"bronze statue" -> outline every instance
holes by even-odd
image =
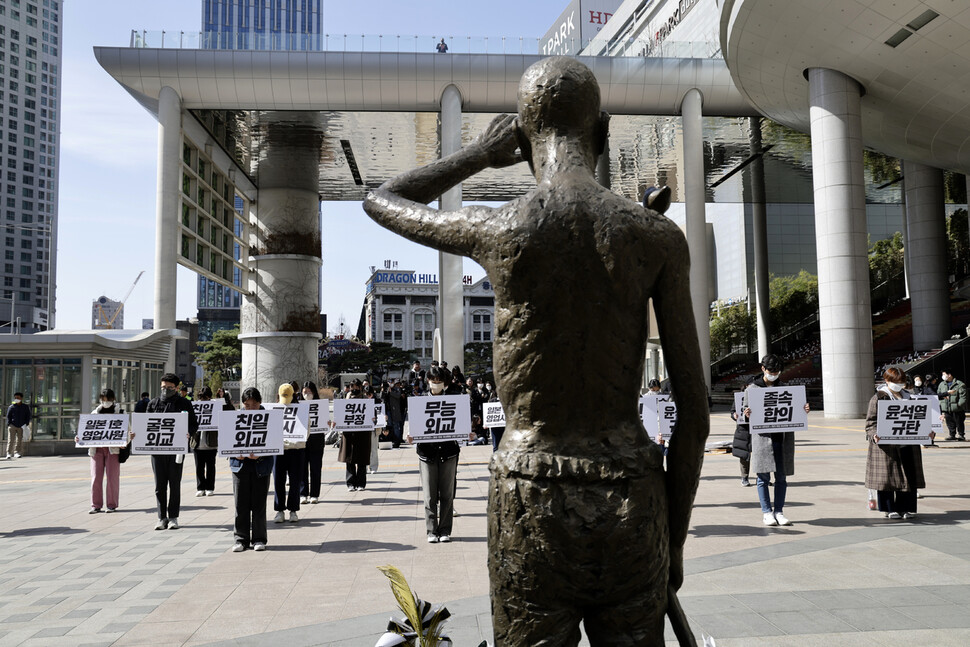
[[[608,115],[600,111],[600,91],[591,70],[572,58],[543,58],[526,71],[518,89],[518,116],[499,115],[476,141],[455,154],[392,179],[368,195],[363,207],[376,222],[414,241],[475,260],[485,268],[496,292],[494,362],[498,391],[507,415],[507,431],[491,465],[488,536],[492,610],[496,645],[577,645],[581,619],[592,645],[663,645],[664,611],[680,609],[673,594],[683,582],[683,550],[708,431],[708,406],[688,288],[689,257],[684,234],[668,219],[598,185],[592,173],[608,133]],[[667,365],[677,392],[679,418],[664,472],[662,450],[645,434],[636,409],[648,331],[647,308],[652,297]],[[424,205],[478,171],[512,165],[524,158],[538,181],[535,190],[500,207],[470,206],[448,213]],[[647,204],[664,204],[670,196],[657,195]]]

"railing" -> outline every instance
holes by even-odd
[[[553,42],[535,37],[483,37],[461,36],[325,34],[316,35],[242,32],[178,32],[131,30],[130,48],[223,50],[294,51],[416,53],[436,53],[443,39],[447,54],[503,54],[544,55],[561,54],[576,55],[593,54],[593,50],[585,51],[592,41],[579,39],[566,39]],[[708,42],[666,42],[656,45],[645,39],[596,42],[595,53],[613,56],[639,56],[689,58],[720,58],[718,44]]]

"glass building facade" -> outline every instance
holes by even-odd
[[[202,29],[205,41],[204,47],[208,49],[306,50],[321,50],[322,24],[322,0],[203,0]]]

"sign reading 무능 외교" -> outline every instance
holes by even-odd
[[[409,430],[414,442],[439,442],[449,440],[467,440],[471,430],[470,406],[469,395],[450,395],[413,397],[408,399]]]
[[[911,400],[923,401],[929,404],[930,408],[929,418],[932,423],[932,431],[938,434],[943,433],[943,423],[940,419],[941,412],[940,409],[940,401],[938,397],[934,395],[914,395],[909,396]]]
[[[932,430],[931,414],[932,410],[928,402],[921,400],[878,400],[877,428],[876,433],[879,437],[879,444],[910,444],[927,445],[931,443],[929,434]]]
[[[238,457],[278,455],[283,454],[283,411],[279,409],[266,409],[264,410],[247,410],[225,411],[219,416],[218,451],[221,457]]]
[[[265,405],[267,409],[273,409],[280,410],[283,414],[283,436],[284,440],[294,442],[301,442],[306,441],[309,427],[308,421],[309,413],[308,408],[305,402],[299,402],[288,404],[277,403]]]
[[[677,414],[676,405],[669,394],[656,394],[648,393],[641,396],[639,404],[639,409],[642,423],[649,436],[659,443],[662,439],[669,439],[676,423]]]
[[[196,415],[200,432],[204,432],[218,429],[218,421],[216,418],[217,412],[222,410],[223,401],[207,400],[209,401],[192,401],[192,405]]]
[[[483,404],[483,427],[488,429],[506,427],[506,420],[504,410],[500,402],[487,402]]]
[[[336,399],[334,403],[333,415],[334,429],[341,432],[361,432],[374,430],[374,401],[370,399]]]
[[[122,447],[126,445],[128,440],[128,414],[81,414],[79,420],[76,447],[80,448],[103,447]]]
[[[801,385],[762,388],[752,387],[746,390],[748,406],[751,410],[749,423],[751,433],[795,432],[807,430],[807,414],[804,409],[806,402],[805,386]]]
[[[134,434],[132,442],[132,454],[188,454],[188,413],[184,412],[154,413],[131,413],[131,429]]]
[[[307,407],[308,416],[307,421],[309,434],[325,433],[329,430],[330,412],[330,401],[326,399],[318,400],[305,400]]]

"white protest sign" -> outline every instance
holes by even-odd
[[[430,396],[413,397],[408,399],[408,409],[410,434],[415,442],[439,442],[449,440],[466,440],[471,432],[470,403],[468,394],[462,395]]]
[[[929,434],[932,429],[930,416],[931,412],[931,405],[924,401],[903,400],[899,401],[885,400],[878,400],[877,428],[876,433],[879,437],[879,444],[918,445],[930,444]]]
[[[807,414],[805,410],[806,398],[804,385],[760,388],[754,387],[747,389],[748,406],[751,410],[750,423],[750,433],[794,432],[807,430]]]
[[[307,409],[308,413],[307,424],[310,434],[326,433],[329,429],[330,413],[330,401],[326,399],[318,400],[306,400]]]
[[[281,455],[283,451],[283,411],[279,409],[267,409],[265,410],[249,410],[225,411],[219,416],[218,447],[219,456],[226,457]]]
[[[334,401],[333,418],[335,431],[343,432],[374,431],[374,401],[369,399],[340,399]]]
[[[76,447],[80,448],[101,447],[124,447],[128,441],[128,414],[81,414],[79,420]]]
[[[375,403],[374,408],[376,421],[375,426],[379,428],[385,427],[387,426],[387,422],[384,405],[381,403]]]
[[[301,442],[306,441],[308,433],[309,424],[308,423],[309,411],[305,402],[287,404],[277,403],[265,405],[267,409],[273,409],[280,410],[283,414],[283,423],[282,431],[284,440],[294,442]]]
[[[134,434],[132,442],[132,454],[156,454],[175,455],[188,453],[188,415],[186,411],[163,413],[159,412],[151,413],[131,413],[131,429]]]
[[[647,393],[640,397],[640,413],[642,422],[648,434],[658,442],[665,438],[670,438],[677,416],[676,405],[669,394],[663,394]]]
[[[207,400],[209,401],[193,401],[191,402],[197,418],[199,432],[206,432],[218,429],[218,421],[215,412],[222,410],[223,401]]]
[[[745,423],[743,415],[744,406],[743,402],[744,398],[744,391],[734,392],[734,410],[736,414],[737,420],[735,420],[739,423]]]
[[[940,401],[938,397],[933,395],[911,395],[910,399],[929,402],[930,410],[930,419],[932,423],[932,431],[938,434],[943,434],[943,423],[940,419],[941,412],[940,409]]]
[[[488,429],[506,427],[506,420],[504,410],[500,402],[487,402],[483,404],[483,427]]]

